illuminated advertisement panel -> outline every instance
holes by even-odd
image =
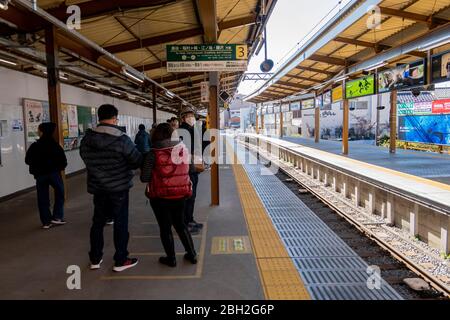
[[[432,67],[431,65],[432,73],[431,77],[433,83],[437,83],[446,81],[450,81],[450,51],[448,51],[443,53],[433,56],[431,60],[432,60]]]
[[[365,77],[350,81],[346,83],[346,98],[348,99],[371,95],[375,94],[375,77],[374,75],[370,75]]]
[[[425,82],[425,67],[424,62],[425,61],[421,60],[410,64],[405,64],[392,69],[386,70],[378,73],[378,92],[382,93],[394,90],[423,85]]]

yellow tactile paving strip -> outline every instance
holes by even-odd
[[[232,166],[240,199],[253,247],[258,268],[266,300],[312,300],[295,266],[282,242],[253,186],[250,181],[245,170],[241,165],[237,164]]]

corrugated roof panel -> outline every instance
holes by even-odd
[[[237,1],[221,0],[217,0],[217,11],[218,21],[234,19],[248,15],[255,12],[256,7],[258,2],[257,0],[243,0]]]
[[[409,7],[406,11],[420,14],[429,16],[445,8],[450,6],[450,1],[448,0],[421,0]]]
[[[114,44],[120,42],[124,42],[131,41],[135,39],[132,35],[125,31],[125,29],[112,17],[103,16],[105,17],[95,19],[88,22],[82,22],[79,32],[91,40],[95,42],[100,45],[110,44]]]
[[[396,17],[392,17],[387,20],[383,22],[380,29],[371,30],[364,35],[357,39],[360,40],[375,43],[382,41],[382,40],[391,36],[416,23],[415,21],[408,20]]]

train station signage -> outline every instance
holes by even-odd
[[[248,46],[239,44],[214,44],[210,45],[167,45],[167,72],[233,72],[246,71],[248,63]]]
[[[416,86],[425,85],[425,67],[424,60],[420,60],[410,64],[406,64],[398,66],[395,68],[379,72],[378,75],[378,92],[382,93],[394,90],[403,89]]]
[[[346,83],[346,98],[349,99],[375,94],[375,77],[374,75],[371,75],[351,81],[350,81]]]

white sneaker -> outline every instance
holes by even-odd
[[[92,270],[96,270],[100,269],[101,265],[103,261],[104,260],[99,260],[101,261],[97,264],[93,264],[91,263],[90,269]]]
[[[106,225],[114,225],[114,220],[107,220]]]
[[[65,225],[67,222],[63,220],[59,219],[54,219],[50,222],[53,224],[58,225]]]
[[[52,225],[50,224],[45,224],[47,225],[43,225],[42,228],[43,229],[50,229]]]

